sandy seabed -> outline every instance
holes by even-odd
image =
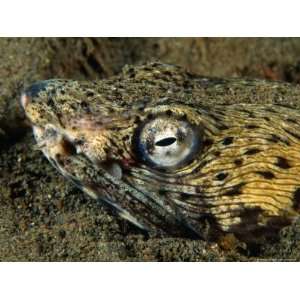
[[[26,38],[0,38],[0,45],[0,185],[0,261],[7,261],[212,261],[285,260],[300,261],[300,221],[282,231],[278,242],[253,249],[242,244],[230,249],[225,245],[209,244],[203,241],[166,237],[162,238],[146,237],[134,227],[115,216],[101,205],[83,194],[60,176],[56,172],[39,151],[34,150],[34,141],[19,104],[19,96],[24,86],[37,80],[52,78],[95,79],[107,78],[119,73],[126,64],[136,65],[155,59],[168,63],[180,65],[192,72],[205,76],[261,78],[296,83],[300,83],[300,39],[261,38],[257,39],[219,38],[161,38],[157,39],[131,38],[76,38],[60,39]],[[300,105],[293,100],[292,105]]]

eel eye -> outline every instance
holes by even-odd
[[[157,118],[148,122],[143,124],[137,131],[135,144],[138,158],[152,167],[157,168],[174,168],[182,166],[192,159],[195,154],[200,150],[201,142],[201,132],[200,128],[193,126],[186,121],[184,121],[166,117],[157,117]]]

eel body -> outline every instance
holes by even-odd
[[[283,90],[289,88],[288,84],[251,80],[232,79],[228,80],[203,78],[186,72],[177,67],[156,63],[136,68],[127,68],[122,75],[111,79],[96,81],[82,81],[55,79],[38,82],[26,89],[21,98],[21,103],[32,126],[38,146],[58,171],[92,197],[108,204],[121,216],[146,231],[170,233],[203,238],[203,224],[208,222],[213,230],[233,233],[242,238],[252,238],[262,234],[268,235],[291,223],[299,216],[300,208],[300,111],[282,104]],[[298,88],[294,88],[293,100],[297,98]]]

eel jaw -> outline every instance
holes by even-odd
[[[37,126],[32,126],[35,139],[38,147],[50,161],[58,161],[58,158],[73,156],[82,153],[82,149],[74,142],[75,139],[60,133],[58,131],[53,125],[47,123],[45,129]],[[103,169],[112,176],[120,180],[122,179],[123,172],[120,164],[115,161],[109,162],[111,163],[94,162],[95,164]],[[90,161],[94,161],[92,157],[88,157]]]
[[[95,166],[94,164],[90,159],[83,155],[79,148],[76,153],[72,153],[68,150],[66,150],[66,144],[70,146],[72,141],[61,134],[59,134],[55,127],[50,124],[44,128],[33,125],[33,133],[36,140],[38,149],[42,151],[51,164],[66,178],[74,184],[81,190],[92,198],[98,201],[104,202],[114,209],[120,217],[122,217],[142,230],[146,232],[150,231],[148,228],[112,199],[108,197],[104,193],[100,193],[99,190],[87,185],[74,174],[72,174],[72,167],[66,169],[66,165],[64,162],[68,161],[72,163],[76,163],[76,168],[78,168],[78,162],[79,160],[76,156],[80,157],[87,164]],[[118,181],[122,180],[122,168],[116,161],[111,163],[97,163],[97,169],[106,173],[106,175]],[[75,145],[74,148],[76,150]]]

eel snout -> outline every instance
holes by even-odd
[[[27,106],[31,101],[32,99],[37,97],[42,91],[46,91],[47,88],[49,83],[53,81],[54,80],[42,80],[44,81],[39,81],[33,84],[26,88],[23,92],[21,96],[21,104],[25,111]]]

